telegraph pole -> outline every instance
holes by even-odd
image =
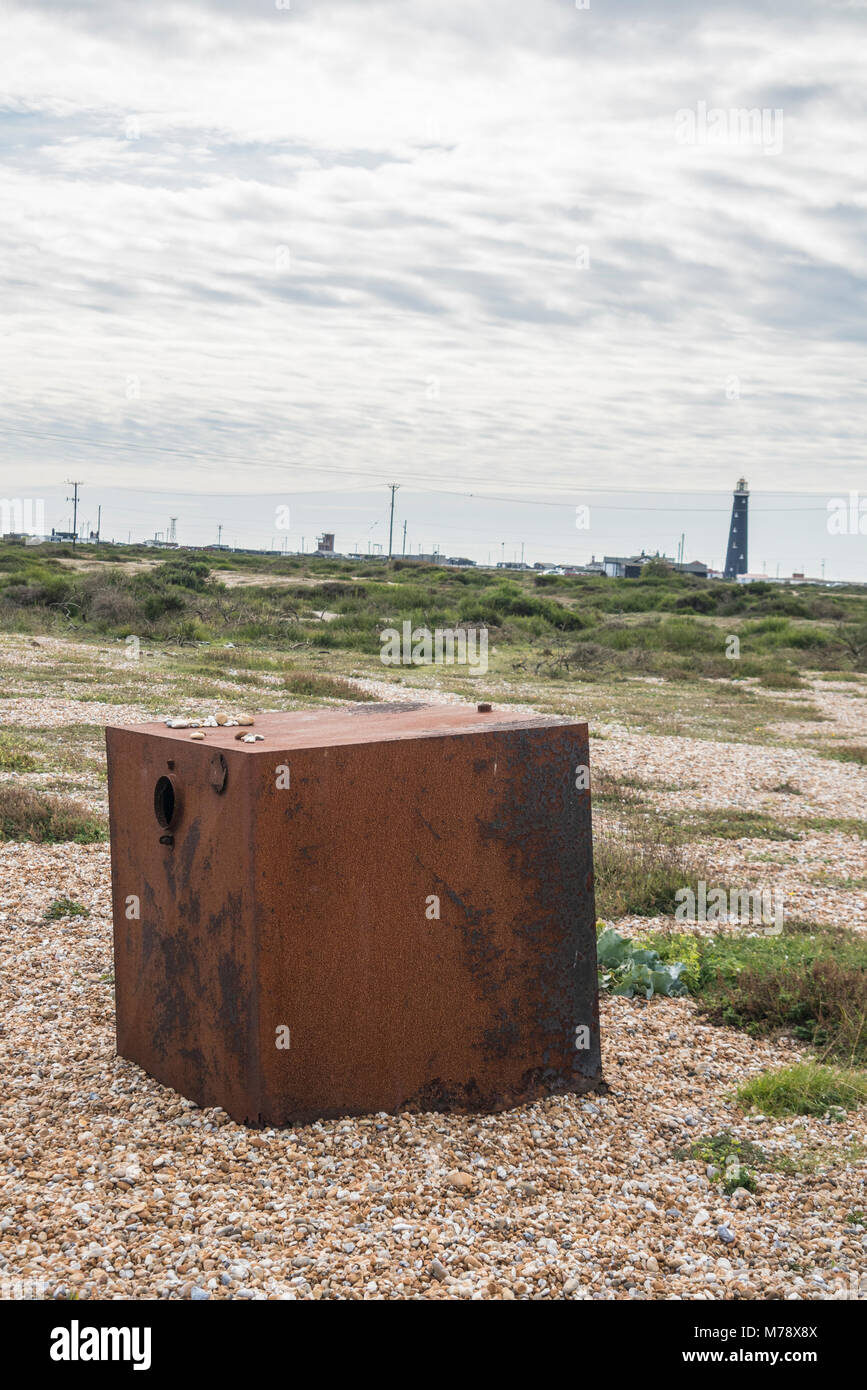
[[[74,492],[72,498],[67,497],[66,501],[72,501],[74,509],[73,514],[73,547],[75,546],[77,538],[77,521],[78,493],[79,487],[84,484],[79,480],[67,480],[69,485],[73,486]]]
[[[400,485],[396,483],[389,484],[391,492],[390,518],[389,535],[388,560],[391,561],[393,548],[392,545],[395,497],[395,494]]]
[[[405,519],[403,526],[403,533],[402,556],[406,557],[405,556],[406,552],[406,542],[407,522]]]

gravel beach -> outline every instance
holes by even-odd
[[[279,1131],[247,1131],[218,1110],[200,1110],[115,1055],[108,845],[0,843],[3,1091],[0,1149],[0,1286],[7,1297],[143,1299],[839,1299],[865,1296],[867,1116],[860,1110],[837,1120],[745,1116],[734,1104],[733,1090],[747,1077],[801,1056],[791,1039],[772,1043],[704,1023],[690,999],[639,1001],[602,997],[604,1094],[551,1099],[498,1115],[370,1115]],[[785,807],[786,798],[770,790],[788,775],[800,786],[798,813],[863,815],[864,770],[807,752],[618,733],[594,744],[596,767],[686,785],[698,804]],[[867,929],[865,892],[830,894],[812,881],[821,866],[864,875],[864,844],[851,835],[818,832],[785,847],[785,862],[762,865],[802,912]],[[768,1159],[755,1191],[725,1194],[689,1146],[723,1131],[760,1146]],[[68,702],[58,695],[46,707],[38,698],[3,701],[6,726],[142,718],[136,706]],[[743,841],[717,847],[733,869],[768,843]],[[45,912],[56,898],[71,898],[90,914],[47,922]],[[415,690],[367,680],[365,689],[394,698],[419,698]],[[644,919],[616,924],[626,932],[651,925]],[[847,696],[819,691],[837,705]],[[433,690],[433,701],[458,697]]]

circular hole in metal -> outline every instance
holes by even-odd
[[[177,806],[174,786],[172,780],[166,776],[161,776],[157,781],[154,792],[154,809],[157,820],[161,827],[165,829],[170,827],[175,817]]]

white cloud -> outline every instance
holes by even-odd
[[[786,8],[607,3],[580,12],[568,0],[360,3],[134,5],[103,2],[79,11],[48,3],[9,6],[0,24],[3,200],[0,227],[2,405],[8,430],[4,488],[18,466],[54,477],[59,446],[33,433],[76,436],[93,481],[147,464],[151,485],[216,487],[238,478],[238,459],[252,490],[290,472],[299,487],[338,467],[360,477],[491,479],[495,486],[565,486],[580,475],[628,485],[728,486],[742,470],[759,486],[853,487],[861,474],[865,317],[864,100],[857,67],[864,11],[852,5]],[[676,138],[677,112],[704,104],[725,111],[755,107],[782,112],[782,153],[752,143],[684,146]],[[106,440],[136,446],[113,457]]]

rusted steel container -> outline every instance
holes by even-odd
[[[275,1126],[332,1116],[409,1109],[499,1110],[552,1093],[590,1090],[601,1080],[596,964],[587,724],[451,706],[365,705],[346,709],[257,716],[254,729],[264,741],[243,744],[235,727],[210,729],[203,740],[158,723],[107,729],[118,1052],[200,1106],[220,1105],[240,1123]]]

